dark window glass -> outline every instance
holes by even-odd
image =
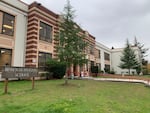
[[[8,49],[6,49],[0,48],[0,71],[4,65],[5,67],[6,65],[11,66],[12,54],[12,50]]]
[[[91,66],[94,66],[94,61],[91,61]]]
[[[110,55],[108,53],[104,53],[104,59],[109,61],[110,59]]]
[[[104,67],[105,72],[109,73],[110,71],[110,65],[105,64],[105,69]]]
[[[101,58],[101,54],[99,49],[98,52],[98,57]]]
[[[92,45],[91,44],[89,50],[90,48],[90,54],[93,55],[94,55],[94,46]]]
[[[15,17],[9,14],[5,13],[3,13],[3,17],[2,30],[2,34],[9,35],[9,36],[13,36],[14,34],[14,27]]]
[[[51,42],[52,42],[52,27],[51,26],[46,24],[42,22],[40,22],[40,30],[39,39],[44,41]]]
[[[52,54],[48,53],[40,52],[39,53],[38,66],[40,70],[45,70],[46,66],[46,63],[48,59],[52,58]]]

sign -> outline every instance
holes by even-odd
[[[5,78],[5,82],[4,93],[6,94],[8,91],[8,78],[27,78],[32,77],[32,89],[34,89],[34,82],[35,78],[33,78],[38,76],[38,69],[37,68],[33,68],[21,67],[13,67],[5,66],[4,68],[3,66],[2,73],[2,78]]]
[[[7,66],[3,68],[2,73],[2,78],[22,78],[37,77],[38,75],[38,69],[37,68],[23,67],[9,67]]]

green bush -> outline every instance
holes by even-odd
[[[108,73],[111,74],[115,74],[115,72],[116,71],[112,70]]]
[[[105,72],[103,70],[99,70],[101,71],[99,72],[103,74]]]
[[[63,78],[64,74],[65,76],[66,68],[66,64],[64,62],[60,62],[52,59],[49,59],[46,64],[47,64],[47,66],[46,70],[50,73],[51,73],[53,78],[55,78],[59,79]]]

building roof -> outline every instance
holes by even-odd
[[[28,5],[23,2],[19,0],[0,0],[0,2],[1,2],[15,8],[16,9],[17,9],[25,13],[29,12],[28,11]]]
[[[29,6],[29,8],[36,7],[41,10],[47,13],[48,14],[49,14],[55,17],[56,18],[60,17],[59,16],[59,15],[50,10],[42,5],[42,4],[35,1],[36,2],[31,3]]]

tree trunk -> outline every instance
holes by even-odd
[[[68,85],[68,77],[66,77],[65,80],[65,85]],[[67,74],[67,76],[68,76],[68,75]]]
[[[66,72],[65,79],[65,85],[68,85],[68,81],[69,71],[70,70],[67,64],[66,68]]]
[[[130,68],[128,70],[129,72],[129,76],[130,74]]]

